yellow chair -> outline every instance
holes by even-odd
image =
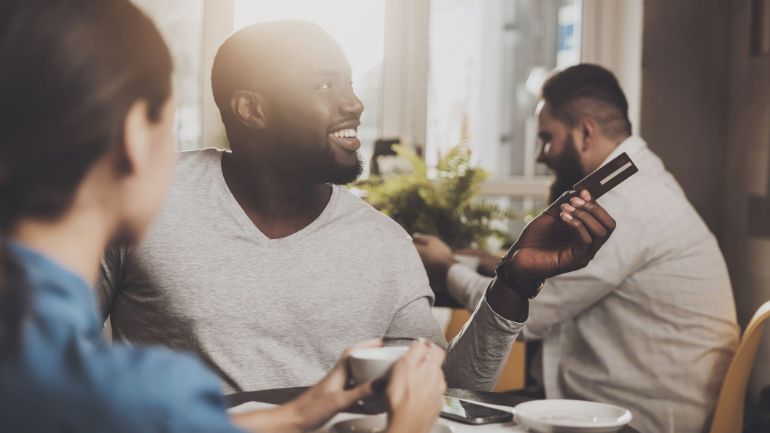
[[[760,306],[747,326],[741,339],[740,344],[727,370],[715,408],[710,433],[734,433],[742,431],[743,426],[744,404],[747,385],[757,350],[763,334],[763,324],[770,316],[770,300]]]
[[[508,358],[507,362],[493,391],[505,391],[521,389],[525,387],[525,344],[521,342],[516,342],[513,346]],[[463,309],[453,309],[445,334],[447,341],[451,341],[462,329],[465,324],[470,317],[470,311]]]

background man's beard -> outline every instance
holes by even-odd
[[[575,182],[571,182],[567,180],[561,178],[557,175],[552,183],[551,183],[549,191],[549,197],[548,204],[552,203],[558,199],[563,193],[571,189]]]
[[[549,203],[554,201],[565,192],[571,189],[571,187],[585,176],[582,168],[577,150],[571,136],[568,136],[563,153],[553,163],[551,168],[555,174],[555,179],[550,188],[549,199]]]

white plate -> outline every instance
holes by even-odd
[[[616,432],[632,420],[631,412],[626,409],[617,406],[601,403],[576,400],[538,400],[522,403],[516,406],[514,410],[515,422],[535,431],[545,433],[609,433]]]
[[[377,416],[369,416],[361,417],[335,423],[331,428],[332,433],[379,433],[384,432],[387,426],[387,419],[385,415],[379,415]],[[453,429],[447,425],[437,422],[432,429],[430,433],[452,433]]]

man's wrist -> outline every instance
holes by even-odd
[[[528,299],[532,299],[538,295],[544,284],[544,280],[535,280],[526,278],[522,279],[520,273],[513,271],[512,258],[507,255],[499,261],[495,271],[496,280],[500,280],[507,288],[515,292],[519,295]]]
[[[528,318],[529,306],[529,298],[512,289],[503,281],[495,277],[487,290],[486,296],[486,300],[490,307],[495,313],[504,318],[511,321],[522,323]]]

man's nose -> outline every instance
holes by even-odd
[[[354,92],[351,91],[346,94],[341,102],[340,107],[340,111],[344,114],[353,114],[358,117],[360,117],[364,109],[364,105]]]

